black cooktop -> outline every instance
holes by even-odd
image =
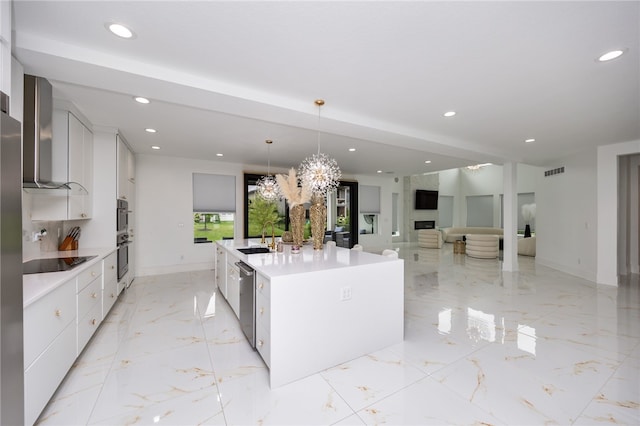
[[[73,269],[76,266],[96,257],[97,256],[81,256],[79,257],[72,257],[50,258],[36,259],[23,263],[23,274],[29,274],[42,273],[66,271]]]

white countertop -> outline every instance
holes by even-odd
[[[402,260],[365,252],[352,250],[340,247],[330,247],[324,246],[322,250],[314,250],[312,244],[304,244],[298,254],[291,253],[291,245],[284,245],[284,252],[276,252],[246,255],[235,250],[242,247],[261,246],[258,239],[237,239],[233,240],[222,240],[215,242],[220,246],[232,252],[232,254],[268,277],[274,277],[283,275],[300,274],[331,269],[351,267],[388,262],[402,262]]]
[[[73,251],[61,251],[42,253],[39,257],[31,259],[25,259],[24,262],[35,259],[67,257],[92,256],[97,256],[87,261],[68,271],[23,275],[23,307],[25,307],[47,294],[62,284],[98,262],[102,261],[103,258],[116,250],[116,246],[111,248],[85,248]]]

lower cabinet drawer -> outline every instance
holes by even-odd
[[[24,358],[24,367],[27,368],[52,342],[68,324],[75,324],[76,312],[76,279],[73,278],[60,286],[50,293],[25,308],[23,312]]]
[[[93,335],[101,323],[102,309],[101,304],[96,304],[83,318],[78,320],[77,354],[79,355],[82,351],[89,340]]]
[[[76,329],[75,320],[62,331],[62,332],[31,366],[25,372],[25,424],[33,425],[52,396],[76,358]]]
[[[80,292],[78,293],[77,298],[78,308],[77,317],[81,318],[86,315],[89,310],[93,309],[96,304],[100,304],[100,299],[102,295],[102,285],[101,278],[98,278],[93,281]]]
[[[102,319],[104,320],[110,310],[115,303],[118,297],[118,284],[115,278],[109,282],[105,282],[102,297]]]
[[[270,331],[270,301],[258,293],[256,296],[256,324],[262,326],[266,331]]]
[[[270,367],[270,353],[271,347],[270,340],[270,333],[260,326],[256,326],[256,348],[259,353],[267,366]]]

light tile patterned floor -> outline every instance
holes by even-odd
[[[215,293],[212,270],[138,278],[122,296],[39,419],[41,425],[209,425],[414,424],[418,425],[471,424],[513,425],[572,424],[640,424],[640,283],[636,275],[619,288],[600,286],[535,264],[533,258],[519,257],[520,272],[502,272],[499,260],[474,259],[452,253],[451,243],[439,250],[419,248],[408,243],[397,246],[405,264],[405,342],[335,367],[277,389],[268,387],[268,371],[257,353],[249,347],[228,304]]]

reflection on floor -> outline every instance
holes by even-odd
[[[373,424],[512,424],[525,425],[558,424],[640,424],[640,284],[635,276],[617,288],[597,285],[536,264],[533,258],[521,257],[519,273],[502,272],[499,260],[472,259],[452,253],[451,243],[440,249],[424,249],[408,244],[399,246],[400,257],[405,259],[405,342],[276,389],[268,388],[268,372],[257,353],[250,349],[228,304],[214,293],[212,270],[138,278],[120,299],[41,416],[39,423],[65,425],[95,424],[112,425],[145,424],[173,425],[328,424],[350,425]]]

